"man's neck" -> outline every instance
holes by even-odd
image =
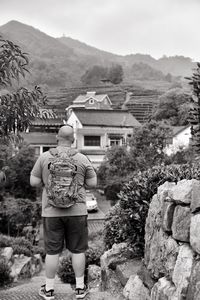
[[[71,148],[71,143],[58,143],[58,146],[62,147],[66,147]]]

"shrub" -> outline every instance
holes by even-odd
[[[1,234],[0,235],[0,248],[9,247],[12,245],[12,237]]]
[[[65,283],[75,284],[75,277],[72,265],[71,259],[69,257],[65,257],[61,259],[58,270],[58,275],[61,280]],[[91,263],[92,264],[100,265],[100,258],[103,253],[103,249],[98,247],[93,247],[95,248],[90,247],[86,252],[86,261],[85,278],[87,281],[87,273],[88,267]]]
[[[188,165],[180,165],[158,166],[152,168],[146,171],[135,173],[128,183],[126,183],[118,195],[119,201],[117,205],[112,209],[110,211],[106,217],[104,233],[104,241],[107,248],[111,248],[114,243],[126,242],[130,243],[135,251],[135,255],[141,256],[143,255],[144,247],[145,223],[148,212],[149,204],[153,195],[157,193],[158,186],[162,185],[165,181],[176,182],[183,179],[191,179],[193,178],[200,179],[199,164],[193,165],[186,164]]]
[[[11,270],[7,263],[5,258],[0,257],[0,287],[2,287],[12,282],[13,280],[13,279],[10,274],[11,272]]]
[[[33,254],[40,254],[42,258],[43,263],[45,260],[46,253],[43,247],[37,246],[33,246]]]
[[[59,265],[57,274],[62,281],[62,282],[71,284],[75,284],[75,277],[72,265],[71,259],[69,257],[66,257],[62,258]]]
[[[18,237],[16,238],[4,235],[0,235],[0,248],[7,247],[12,247],[13,249],[13,254],[23,254],[27,256],[32,256],[33,252],[33,247],[30,241],[29,241],[23,237]]]

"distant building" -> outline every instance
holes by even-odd
[[[93,109],[102,109],[107,110],[112,109],[111,107],[112,103],[107,94],[102,94],[98,95],[97,96],[95,91],[92,91],[88,92],[84,95],[80,95],[74,100],[72,105],[70,105],[67,109],[68,111],[73,108],[80,107],[78,108]]]
[[[35,152],[37,156],[52,147],[56,147],[56,134],[59,128],[66,123],[71,125],[74,127],[75,135],[75,140],[73,146],[81,152],[87,155],[95,167],[98,167],[103,160],[107,149],[113,146],[118,146],[127,145],[130,138],[133,132],[133,128],[137,127],[141,125],[132,114],[125,110],[113,110],[111,101],[107,94],[96,95],[96,92],[88,92],[84,95],[78,96],[73,102],[73,104],[66,108],[66,110],[56,115],[51,109],[42,110],[41,115],[45,115],[45,119],[38,118],[32,122],[27,133],[23,134],[24,140],[30,145],[35,148]]]
[[[167,145],[165,149],[166,154],[169,155],[174,154],[180,150],[182,150],[188,148],[190,143],[191,137],[191,126],[189,125],[185,126],[178,126],[172,127],[173,132],[173,136],[169,139]]]
[[[107,149],[113,146],[118,146],[127,145],[128,139],[132,136],[133,132],[133,128],[137,127],[141,125],[129,112],[120,110],[103,110],[74,108],[71,113],[67,121],[67,123],[73,126],[75,131],[75,136],[74,147],[78,149],[81,152],[87,155],[93,164],[94,166],[98,167],[103,160],[105,153]]]

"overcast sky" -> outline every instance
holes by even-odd
[[[0,26],[11,20],[16,20],[32,26],[54,37],[59,37],[65,35],[101,49],[114,53],[124,55],[132,53],[138,53],[149,54],[158,59],[164,55],[170,56],[177,55],[182,55],[190,57],[196,61],[200,61],[200,0],[0,0]]]

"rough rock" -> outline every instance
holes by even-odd
[[[125,286],[128,280],[131,275],[136,275],[140,269],[142,264],[141,260],[135,259],[131,259],[133,260],[128,260],[128,261],[121,264],[117,265],[116,269],[116,273],[118,277],[120,282],[121,282],[122,286]]]
[[[192,271],[192,273],[190,279],[187,293],[186,300],[200,300],[200,259],[193,264]]]
[[[147,243],[145,244],[145,266],[146,264],[148,270],[153,274],[154,278],[159,278],[163,275],[165,271],[165,267],[163,263],[163,258],[165,258],[165,254],[164,253],[165,249],[164,244],[165,246],[167,239],[170,237],[163,231],[161,227],[160,230],[155,230],[152,234],[151,239],[148,243],[149,243],[147,248]],[[148,260],[147,261],[146,256],[148,256]]]
[[[143,262],[141,266],[141,267],[137,274],[144,284],[150,291],[156,282],[156,280],[155,280],[153,275],[147,268],[144,264]]]
[[[89,265],[88,268],[88,282],[90,290],[91,288],[97,290],[95,291],[99,291],[100,287],[101,270],[101,268],[99,266],[95,265]]]
[[[42,264],[42,259],[40,254],[36,254],[32,257],[31,264],[31,274],[33,275],[37,274],[41,271],[43,263]]]
[[[173,300],[177,299],[178,300],[176,296],[176,289],[174,285],[164,277],[163,277],[158,280],[158,281],[154,286],[151,291],[151,300]]]
[[[126,299],[131,300],[150,300],[150,296],[149,291],[144,285],[140,278],[136,275],[131,275],[129,279],[125,287],[124,286],[123,294]]]
[[[148,211],[148,215],[146,220],[145,229],[145,264],[148,265],[151,258],[151,254],[152,240],[156,240],[156,236],[158,235],[160,227],[162,223],[162,218],[161,209],[162,205],[160,202],[160,200],[157,194],[155,195],[154,195],[150,204],[149,210]]]
[[[165,240],[165,241],[163,245],[163,256],[162,262],[164,266],[165,272],[164,271],[165,276],[166,276],[171,279],[174,269],[179,250],[179,246],[177,242],[170,236]]]
[[[131,258],[133,255],[133,250],[129,247],[127,243],[121,243],[119,244],[114,244],[111,249],[107,251],[102,255],[100,259],[101,267],[104,268],[104,267],[108,268],[115,269],[117,264],[125,262],[126,260]]]
[[[18,279],[31,278],[32,273],[31,269],[32,271],[31,257],[23,256],[25,257],[20,257],[16,258],[13,265],[12,266],[11,271],[11,275],[14,279],[15,282]]]
[[[158,196],[159,196],[163,195],[164,192],[164,200],[165,199],[170,195],[170,191],[174,188],[175,184],[174,182],[170,182],[166,181],[165,183],[159,186],[157,190]]]
[[[173,202],[165,201],[163,205],[163,209],[162,214],[163,218],[162,221],[162,226],[163,230],[167,232],[171,232],[172,230],[173,215],[174,215],[175,203]]]
[[[122,287],[121,283],[120,283],[115,271],[117,265],[122,263],[128,260],[132,257],[133,253],[133,250],[126,244],[128,243],[122,243],[118,244],[114,244],[112,248],[104,253],[101,257],[100,259],[101,269],[101,288],[103,292],[107,289],[114,291],[116,290],[116,292],[121,290],[123,288]]]
[[[177,294],[180,299],[185,297],[186,295],[192,270],[192,267],[194,259],[194,253],[190,246],[188,244],[184,244],[180,246],[180,247],[177,259],[172,277],[173,283],[174,283],[177,290]]]
[[[181,204],[190,204],[192,201],[192,192],[194,179],[190,180],[183,179],[183,180],[177,182],[177,185],[174,186],[170,193],[171,198],[176,202]]]
[[[191,216],[190,233],[190,242],[191,246],[195,252],[196,251],[199,255],[200,253],[200,214],[196,214]]]
[[[191,207],[191,211],[194,212],[198,210],[200,210],[200,181],[198,180],[193,179],[193,184],[192,195],[192,199],[190,207]]]
[[[4,247],[6,248],[2,248],[1,252],[1,256],[3,256],[6,260],[8,262],[12,259],[13,253],[13,248],[11,247]]]
[[[189,242],[190,230],[190,224],[191,218],[190,207],[178,205],[175,208],[174,213],[172,227],[172,234],[173,238],[179,241],[185,242]]]

